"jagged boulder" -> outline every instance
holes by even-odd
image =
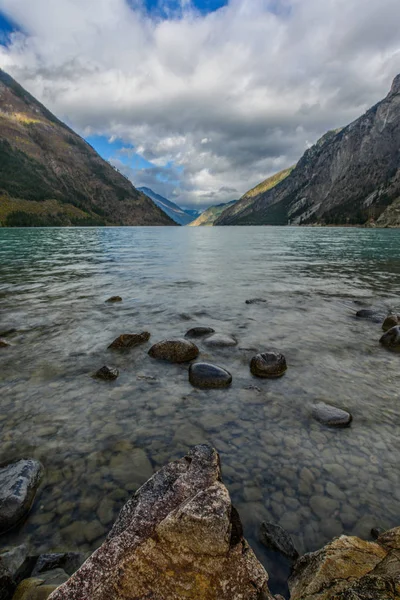
[[[352,536],[342,536],[335,539],[319,551],[304,555],[295,563],[293,571],[289,581],[290,596],[291,600],[374,600],[394,600],[400,598],[400,527],[386,532],[380,536],[376,542],[368,542]]]
[[[144,599],[163,600],[273,600],[267,586],[268,576],[243,537],[239,516],[231,504],[229,493],[221,481],[219,456],[215,450],[206,445],[198,445],[183,458],[165,466],[143,485],[124,507],[105,542],[66,583],[51,594],[51,600],[138,600]]]

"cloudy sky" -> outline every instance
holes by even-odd
[[[128,175],[136,186],[144,185],[186,207],[203,207],[236,198],[269,175],[296,162],[306,148],[327,130],[349,123],[387,93],[391,80],[400,70],[400,0],[21,0],[0,0],[0,65],[57,115],[87,139],[102,155]]]

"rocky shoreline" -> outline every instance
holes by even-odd
[[[232,505],[228,491],[222,481],[220,459],[215,449],[206,445],[198,445],[191,449],[186,456],[167,465],[152,476],[125,505],[103,544],[90,557],[77,553],[49,553],[38,556],[30,556],[25,545],[0,551],[0,600],[146,600],[279,600],[281,596],[273,596],[268,587],[269,576],[244,538],[239,514]],[[268,522],[261,527],[264,541],[268,547],[287,556],[292,562],[292,571],[288,582],[291,600],[392,600],[400,597],[400,527],[384,532],[375,532],[377,539],[374,543],[352,536],[340,536],[320,550],[299,557],[288,534],[279,526]],[[19,465],[19,478],[37,482],[34,465]],[[25,485],[25,491],[33,487]]]

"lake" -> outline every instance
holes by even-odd
[[[2,537],[3,544],[29,543],[33,552],[52,550],[92,550],[100,544],[125,501],[157,468],[183,455],[192,444],[206,442],[216,446],[221,456],[224,480],[242,517],[246,536],[270,573],[272,590],[281,590],[288,566],[258,543],[260,522],[271,519],[288,529],[300,552],[315,550],[341,532],[369,538],[371,526],[387,528],[399,526],[400,504],[400,417],[399,356],[380,347],[381,323],[355,318],[357,309],[373,306],[383,314],[400,308],[400,230],[271,227],[178,228],[94,228],[0,229],[0,332],[12,346],[1,350],[1,463],[24,457],[41,459],[47,473],[30,516],[22,525]],[[188,382],[188,366],[158,362],[146,354],[152,343],[171,336],[180,336],[198,324],[237,337],[237,347],[209,349],[199,340],[200,358],[226,368],[234,376],[231,388],[224,390],[197,390]],[[278,380],[258,380],[249,373],[249,361],[256,352],[276,347],[286,356],[288,371]],[[352,412],[353,422],[348,429],[330,429],[313,420],[312,405],[321,400]],[[106,348],[120,333],[138,333],[146,329],[152,334],[148,343],[121,355]],[[105,363],[119,368],[121,376],[114,382],[97,381],[90,376]],[[124,302],[112,305],[104,302],[112,295],[121,295]],[[263,298],[266,302],[248,305],[246,299]]]

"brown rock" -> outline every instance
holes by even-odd
[[[251,373],[256,376],[264,378],[276,378],[282,376],[287,369],[286,359],[282,354],[274,350],[269,351],[258,354],[251,359],[250,366]]]
[[[113,296],[106,300],[107,303],[111,303],[122,302],[122,298],[119,296]]]
[[[400,320],[399,315],[391,314],[385,318],[385,319],[382,325],[382,328],[385,332],[394,327],[400,324]]]
[[[94,376],[95,378],[110,381],[117,379],[119,375],[119,370],[116,368],[105,365],[97,371]]]
[[[353,584],[370,572],[385,558],[387,553],[383,547],[377,543],[364,541],[356,537],[341,536],[320,550],[303,556],[295,563],[293,572],[289,580],[290,600],[305,600],[311,598],[315,600],[324,600],[339,598],[338,594],[349,588]]]
[[[181,363],[184,362],[188,362],[197,358],[199,351],[198,347],[193,343],[185,339],[176,338],[178,339],[165,340],[158,342],[151,347],[149,351],[149,355],[154,358],[171,362]]]
[[[168,464],[143,485],[122,510],[106,541],[69,580],[51,595],[51,600],[210,600],[273,600],[267,586],[268,576],[243,538],[240,520],[230,501],[229,493],[221,482],[220,464],[217,452],[208,446],[200,445],[192,449],[186,457]]]
[[[5,348],[10,346],[10,345],[7,341],[2,338],[0,338],[0,348]]]
[[[150,332],[143,332],[139,334],[122,334],[111,343],[107,348],[116,349],[129,349],[137,346],[148,341],[150,338]]]
[[[390,329],[384,333],[380,339],[380,344],[381,344],[390,350],[395,351],[400,351],[400,326],[395,326]]]

